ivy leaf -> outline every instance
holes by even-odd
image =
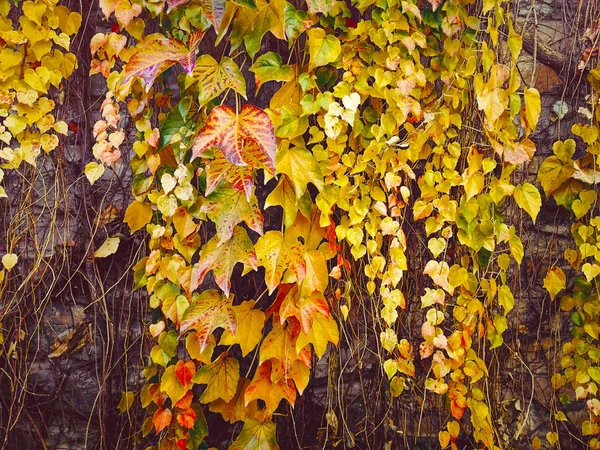
[[[257,159],[263,160],[265,165],[274,171],[275,167],[274,163],[276,150],[276,142],[272,123],[267,113],[261,109],[252,105],[244,104],[238,116],[233,108],[226,106],[220,106],[213,108],[204,127],[196,138],[192,149],[193,157],[197,157],[212,146],[217,146],[222,150],[225,157],[234,165],[246,165]],[[259,147],[248,150],[249,154],[244,155],[247,140],[253,142]]]
[[[237,390],[239,378],[239,363],[237,359],[232,357],[228,357],[225,351],[211,364],[203,366],[198,370],[191,381],[196,384],[204,384],[208,385],[198,400],[203,403],[209,403],[218,399],[228,402],[234,398]]]
[[[558,156],[550,156],[543,161],[538,170],[537,181],[540,182],[545,192],[546,196],[548,196],[559,188],[566,181],[573,175],[574,171],[573,163],[571,160],[565,164]]]
[[[300,298],[297,285],[294,285],[282,302],[279,311],[281,324],[289,317],[295,317],[299,320],[301,327],[305,334],[309,333],[313,324],[313,319],[317,313],[329,317],[330,310],[326,300],[321,292],[316,292],[312,295],[304,298]]]
[[[252,400],[261,399],[266,403],[266,409],[269,414],[274,412],[283,398],[287,399],[292,405],[296,402],[296,390],[291,380],[275,382],[271,381],[272,366],[270,361],[266,361],[259,366],[253,378],[252,382],[246,389],[244,397],[247,406]]]
[[[135,76],[141,77],[146,84],[147,91],[152,85],[156,77],[181,59],[186,58],[188,54],[187,46],[180,40],[173,38],[161,38],[139,44],[136,51],[130,58],[125,68],[124,84]]]
[[[108,237],[104,242],[94,253],[93,256],[95,258],[103,258],[109,256],[113,254],[117,251],[120,241],[120,237]]]
[[[298,213],[297,198],[292,185],[288,177],[284,175],[280,177],[278,184],[265,200],[265,208],[268,208],[272,206],[280,206],[283,208],[284,218],[284,224],[287,228],[292,225]]]
[[[271,421],[258,422],[258,420],[250,418],[245,422],[241,432],[230,448],[230,450],[279,450],[276,440],[276,425]]]
[[[194,329],[196,342],[199,345],[198,352],[201,353],[207,348],[211,336],[214,330],[220,327],[225,329],[235,335],[237,326],[235,314],[230,300],[226,299],[216,290],[206,290],[188,307],[183,315],[179,331],[181,335],[190,329]]]
[[[253,418],[258,410],[257,402],[256,400],[252,401],[246,406],[244,400],[244,396],[246,389],[252,381],[246,378],[240,377],[237,390],[235,396],[230,401],[226,402],[222,399],[218,399],[210,403],[209,406],[210,411],[220,413],[223,418],[231,423],[234,423],[238,421],[246,421],[249,419]]]
[[[540,194],[536,187],[529,183],[525,183],[516,187],[513,195],[517,204],[530,215],[534,224],[542,203]]]
[[[552,301],[560,291],[566,288],[566,277],[563,271],[560,267],[555,266],[549,269],[545,278],[544,281],[543,287],[547,290],[550,295]]]
[[[225,0],[200,0],[200,5],[203,13],[213,25],[215,30],[218,31],[220,28],[223,17],[224,16],[226,3]]]
[[[236,318],[237,327],[235,335],[227,330],[222,334],[219,345],[228,345],[239,344],[242,351],[243,358],[256,347],[262,338],[265,315],[263,311],[254,307],[256,301],[250,300],[244,302],[240,305],[232,307]]]
[[[293,139],[304,134],[307,130],[309,125],[308,117],[302,115],[302,109],[300,105],[283,105],[279,111],[281,115],[281,122],[278,126],[275,132],[276,136],[289,139]]]
[[[167,4],[168,8],[167,9],[167,13],[180,6],[182,6],[190,2],[190,0],[167,0]]]
[[[232,237],[226,242],[221,244],[219,236],[215,236],[208,241],[203,247],[199,255],[198,270],[198,283],[202,283],[205,276],[212,269],[217,284],[228,297],[230,291],[231,283],[230,279],[234,266],[239,262],[243,263],[255,270],[257,266],[256,254],[253,247],[252,242],[243,228],[235,226]]]
[[[276,154],[276,165],[278,173],[283,173],[287,175],[293,185],[297,198],[301,198],[306,190],[308,183],[312,183],[320,192],[324,186],[323,177],[318,162],[311,152],[304,148],[300,147],[284,147]]]
[[[520,142],[514,143],[514,147],[510,146],[505,147],[504,152],[504,160],[509,163],[516,164],[520,164],[527,161],[531,160],[536,151],[536,146],[530,139],[526,138]]]
[[[281,57],[278,53],[272,52],[268,52],[258,57],[254,63],[249,69],[255,75],[256,89],[257,94],[262,85],[266,82],[271,81],[288,81],[294,78],[294,72],[291,66],[283,64]]]
[[[336,61],[341,53],[341,45],[339,40],[335,36],[328,34],[321,28],[312,28],[307,31],[308,37],[308,41],[307,45],[310,59],[309,62],[309,71],[317,67],[323,66]]]
[[[177,403],[180,399],[184,397],[188,390],[188,386],[183,386],[182,384],[176,375],[176,365],[169,365],[166,369],[161,378],[160,387],[160,391],[166,393],[170,398],[173,404]],[[178,361],[178,366],[180,362],[185,368],[183,361]]]
[[[234,19],[233,26],[231,33],[231,41],[232,49],[236,49],[244,42],[247,52],[252,59],[260,49],[261,42],[265,34],[270,31],[273,35],[279,39],[284,40],[285,36],[284,28],[285,24],[285,19],[284,12],[286,4],[285,0],[272,0],[268,2],[265,0],[256,0],[256,9],[244,8],[240,8]]]
[[[313,317],[313,324],[308,334],[300,333],[296,341],[296,351],[300,350],[310,343],[313,344],[315,352],[320,359],[324,355],[328,342],[331,342],[337,346],[339,339],[339,332],[337,324],[333,317],[324,315],[320,313],[316,313]]]
[[[245,222],[248,227],[260,235],[263,235],[263,215],[258,207],[256,198],[254,195],[249,202],[241,191],[234,189],[233,187],[224,185],[212,193],[207,197],[200,210],[201,213],[207,213],[209,218],[215,223],[217,235],[220,240],[220,244],[229,239],[233,234],[234,226],[243,221]]]
[[[203,32],[200,30],[196,30],[189,36],[187,44],[187,54],[183,57],[178,60],[186,72],[186,73],[191,74],[195,68],[196,60],[196,52],[200,42],[203,37]]]
[[[537,123],[541,113],[541,105],[540,94],[538,90],[534,88],[528,88],[524,90],[525,111],[524,118],[525,126],[527,130],[536,131]]]
[[[137,201],[134,201],[127,207],[124,218],[124,222],[129,226],[131,234],[138,230],[144,227],[149,223],[151,219],[153,214],[151,204],[144,202]]]
[[[167,115],[164,121],[161,125],[159,143],[158,148],[161,149],[163,148],[171,142],[172,138],[184,128],[186,124],[186,122],[182,116],[179,108],[173,108]]]
[[[249,200],[253,194],[254,182],[254,169],[250,166],[240,166],[232,165],[225,157],[220,149],[216,148],[214,152],[214,158],[207,163],[206,170],[206,195],[210,195],[218,186],[224,180],[229,182],[234,189],[245,193],[247,199]]]
[[[258,239],[256,246],[256,253],[259,265],[265,266],[265,281],[269,290],[269,295],[273,292],[279,284],[285,271],[289,268],[296,276],[297,280],[301,281],[306,272],[306,264],[303,257],[302,245],[294,236],[290,237],[285,236],[279,231],[268,231],[265,235]]]
[[[192,78],[197,81],[200,92],[199,97],[200,106],[204,105],[227,89],[232,89],[241,95],[246,99],[246,82],[237,64],[230,57],[223,57],[219,64],[211,55],[203,54],[198,60],[192,74]]]
[[[152,422],[155,428],[157,434],[165,428],[170,425],[172,418],[172,413],[170,409],[166,409],[160,408],[155,413],[153,417]]]
[[[307,0],[308,8],[308,13],[313,14],[319,13],[328,14],[332,9],[335,4],[334,0]]]

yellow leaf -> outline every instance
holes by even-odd
[[[113,254],[117,251],[119,245],[120,239],[117,237],[109,237],[94,253],[94,258],[103,258]]]
[[[134,400],[134,396],[133,392],[123,392],[121,398],[121,399],[118,405],[119,412],[122,414],[125,412],[130,409],[133,404]]]
[[[91,162],[86,165],[85,170],[85,174],[87,178],[91,185],[92,185],[104,174],[105,168],[104,166],[95,162]]]
[[[6,253],[2,258],[2,263],[6,270],[10,271],[16,264],[18,260],[18,258],[16,254],[10,253]]]
[[[537,123],[541,113],[541,105],[540,94],[538,90],[534,88],[527,88],[524,93],[525,101],[525,124],[527,129],[531,131],[536,131]]]
[[[322,28],[312,28],[307,30],[308,40],[308,45],[307,43],[310,59],[309,64],[309,68],[312,69],[331,63],[337,60],[341,52],[341,45],[339,39],[332,35],[328,35]]]
[[[68,127],[66,123],[67,122],[61,121],[54,123],[53,127],[56,132],[64,135],[68,135]]]
[[[254,308],[255,301],[252,300],[244,302],[240,305],[232,307],[236,317],[237,327],[235,337],[229,330],[225,330],[218,345],[226,345],[239,344],[241,348],[243,357],[253,350],[260,341],[262,337],[265,314],[260,309]]]
[[[558,293],[566,287],[566,277],[564,273],[560,267],[554,267],[549,269],[545,278],[543,286],[549,293],[552,300],[555,298]]]
[[[513,196],[517,204],[529,214],[532,219],[534,225],[542,203],[540,193],[536,187],[529,183],[525,183],[515,188]]]
[[[128,224],[131,232],[132,233],[140,229],[150,222],[152,215],[152,208],[150,204],[138,201],[133,201],[128,207],[125,213],[124,222]]]

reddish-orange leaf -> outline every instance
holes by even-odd
[[[175,407],[179,408],[184,410],[189,408],[191,406],[193,398],[193,393],[190,389],[180,400],[176,402]]]
[[[204,245],[200,253],[200,259],[198,263],[198,283],[202,283],[205,276],[208,272],[212,270],[217,284],[223,291],[225,295],[229,295],[231,284],[230,278],[235,265],[240,262],[248,266],[253,269],[257,269],[257,260],[253,245],[245,229],[236,226],[230,239],[224,243],[220,243],[219,236],[215,236]]]
[[[153,417],[153,422],[157,435],[161,431],[166,427],[170,425],[172,418],[172,413],[170,409],[163,409],[161,408],[156,411]]]
[[[278,287],[278,291],[276,297],[274,301],[265,311],[267,317],[274,315],[274,321],[279,322],[280,309],[283,301],[284,301],[288,294],[292,289],[296,288],[297,292],[297,284],[293,283],[286,284],[280,284]]]
[[[187,439],[178,439],[176,442],[177,447],[181,450],[186,450],[187,446]]]
[[[222,151],[225,157],[234,165],[242,165],[252,164],[254,160],[264,160],[271,170],[275,170],[275,160],[276,144],[273,126],[268,114],[256,106],[245,104],[237,115],[234,109],[228,106],[218,106],[212,109],[205,125],[196,138],[192,149],[193,157],[197,157],[212,146],[218,146]],[[248,162],[244,158],[244,147],[253,141],[258,147],[251,151],[253,156],[247,156]],[[258,153],[263,155],[254,155]]]
[[[271,381],[276,382],[289,379],[293,380],[296,387],[301,396],[307,386],[310,378],[310,367],[306,365],[301,361],[297,360],[287,365],[283,362],[279,360],[273,359],[272,361],[272,366]],[[310,356],[310,351],[307,347],[307,351]]]
[[[291,380],[274,383],[271,380],[271,361],[266,361],[258,367],[252,382],[245,391],[244,399],[247,406],[252,401],[256,399],[262,399],[266,404],[267,411],[270,415],[276,410],[281,400],[285,398],[293,405],[296,399],[296,390]]]
[[[196,419],[196,415],[195,411],[191,408],[187,408],[187,409],[177,415],[177,420],[180,425],[186,428],[191,429],[193,428]]]
[[[192,378],[196,371],[196,367],[194,362],[190,360],[186,361],[185,363],[180,359],[175,366],[175,374],[182,386],[187,389],[190,383]]]
[[[183,316],[180,328],[180,335],[191,329],[196,330],[196,337],[199,347],[199,352],[203,352],[207,346],[212,332],[217,328],[221,327],[227,329],[234,335],[236,331],[236,324],[235,315],[232,309],[231,300],[227,299],[216,290],[206,290],[201,293],[186,310]]]
[[[249,202],[240,191],[224,184],[207,197],[199,212],[204,212],[208,213],[208,217],[216,224],[216,231],[221,243],[229,239],[233,234],[234,226],[243,221],[245,222],[248,227],[260,235],[263,235],[263,216],[257,204],[257,200],[254,195]]]

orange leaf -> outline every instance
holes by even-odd
[[[250,199],[252,195],[254,186],[254,169],[250,166],[240,166],[232,165],[225,157],[220,149],[216,148],[214,158],[208,161],[206,167],[206,188],[205,195],[210,195],[223,180],[227,181],[231,184],[233,188],[246,194],[246,198]]]
[[[171,410],[167,409],[158,409],[155,413],[153,417],[153,423],[157,434],[166,427],[170,425],[172,418],[172,414]]]
[[[187,409],[177,415],[177,420],[180,425],[186,428],[191,429],[193,428],[196,419],[196,415],[195,411],[191,408],[187,408]]]
[[[208,149],[213,146],[219,147],[229,162],[238,166],[251,165],[255,167],[261,167],[274,174],[275,168],[275,160],[276,144],[273,126],[268,114],[256,106],[245,104],[237,115],[234,109],[228,106],[218,106],[212,109],[205,125],[196,138],[192,150],[194,158],[200,156]],[[259,147],[252,149],[252,141]],[[248,146],[250,153],[245,154]]]
[[[252,400],[259,399],[265,400],[267,411],[270,415],[276,410],[281,400],[285,398],[293,405],[296,399],[296,390],[291,380],[274,383],[271,380],[271,361],[266,361],[258,367],[252,382],[245,391],[244,399],[247,406]]]

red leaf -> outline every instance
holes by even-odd
[[[184,363],[181,359],[176,363],[175,374],[183,387],[187,389],[190,383],[192,378],[196,371],[195,363],[191,360]]]
[[[155,413],[152,421],[154,425],[157,435],[161,431],[166,427],[170,425],[172,418],[172,412],[168,409],[158,409]]]
[[[267,113],[256,106],[245,104],[237,115],[234,109],[228,106],[217,106],[211,111],[205,125],[196,138],[192,150],[194,158],[200,156],[211,146],[218,146],[228,161],[235,165],[241,166],[250,165],[254,167],[263,167],[274,173],[275,167],[275,161],[276,143],[273,126]]]
[[[186,450],[187,442],[187,440],[185,439],[180,439],[176,441],[176,443],[177,447],[181,450]]]

